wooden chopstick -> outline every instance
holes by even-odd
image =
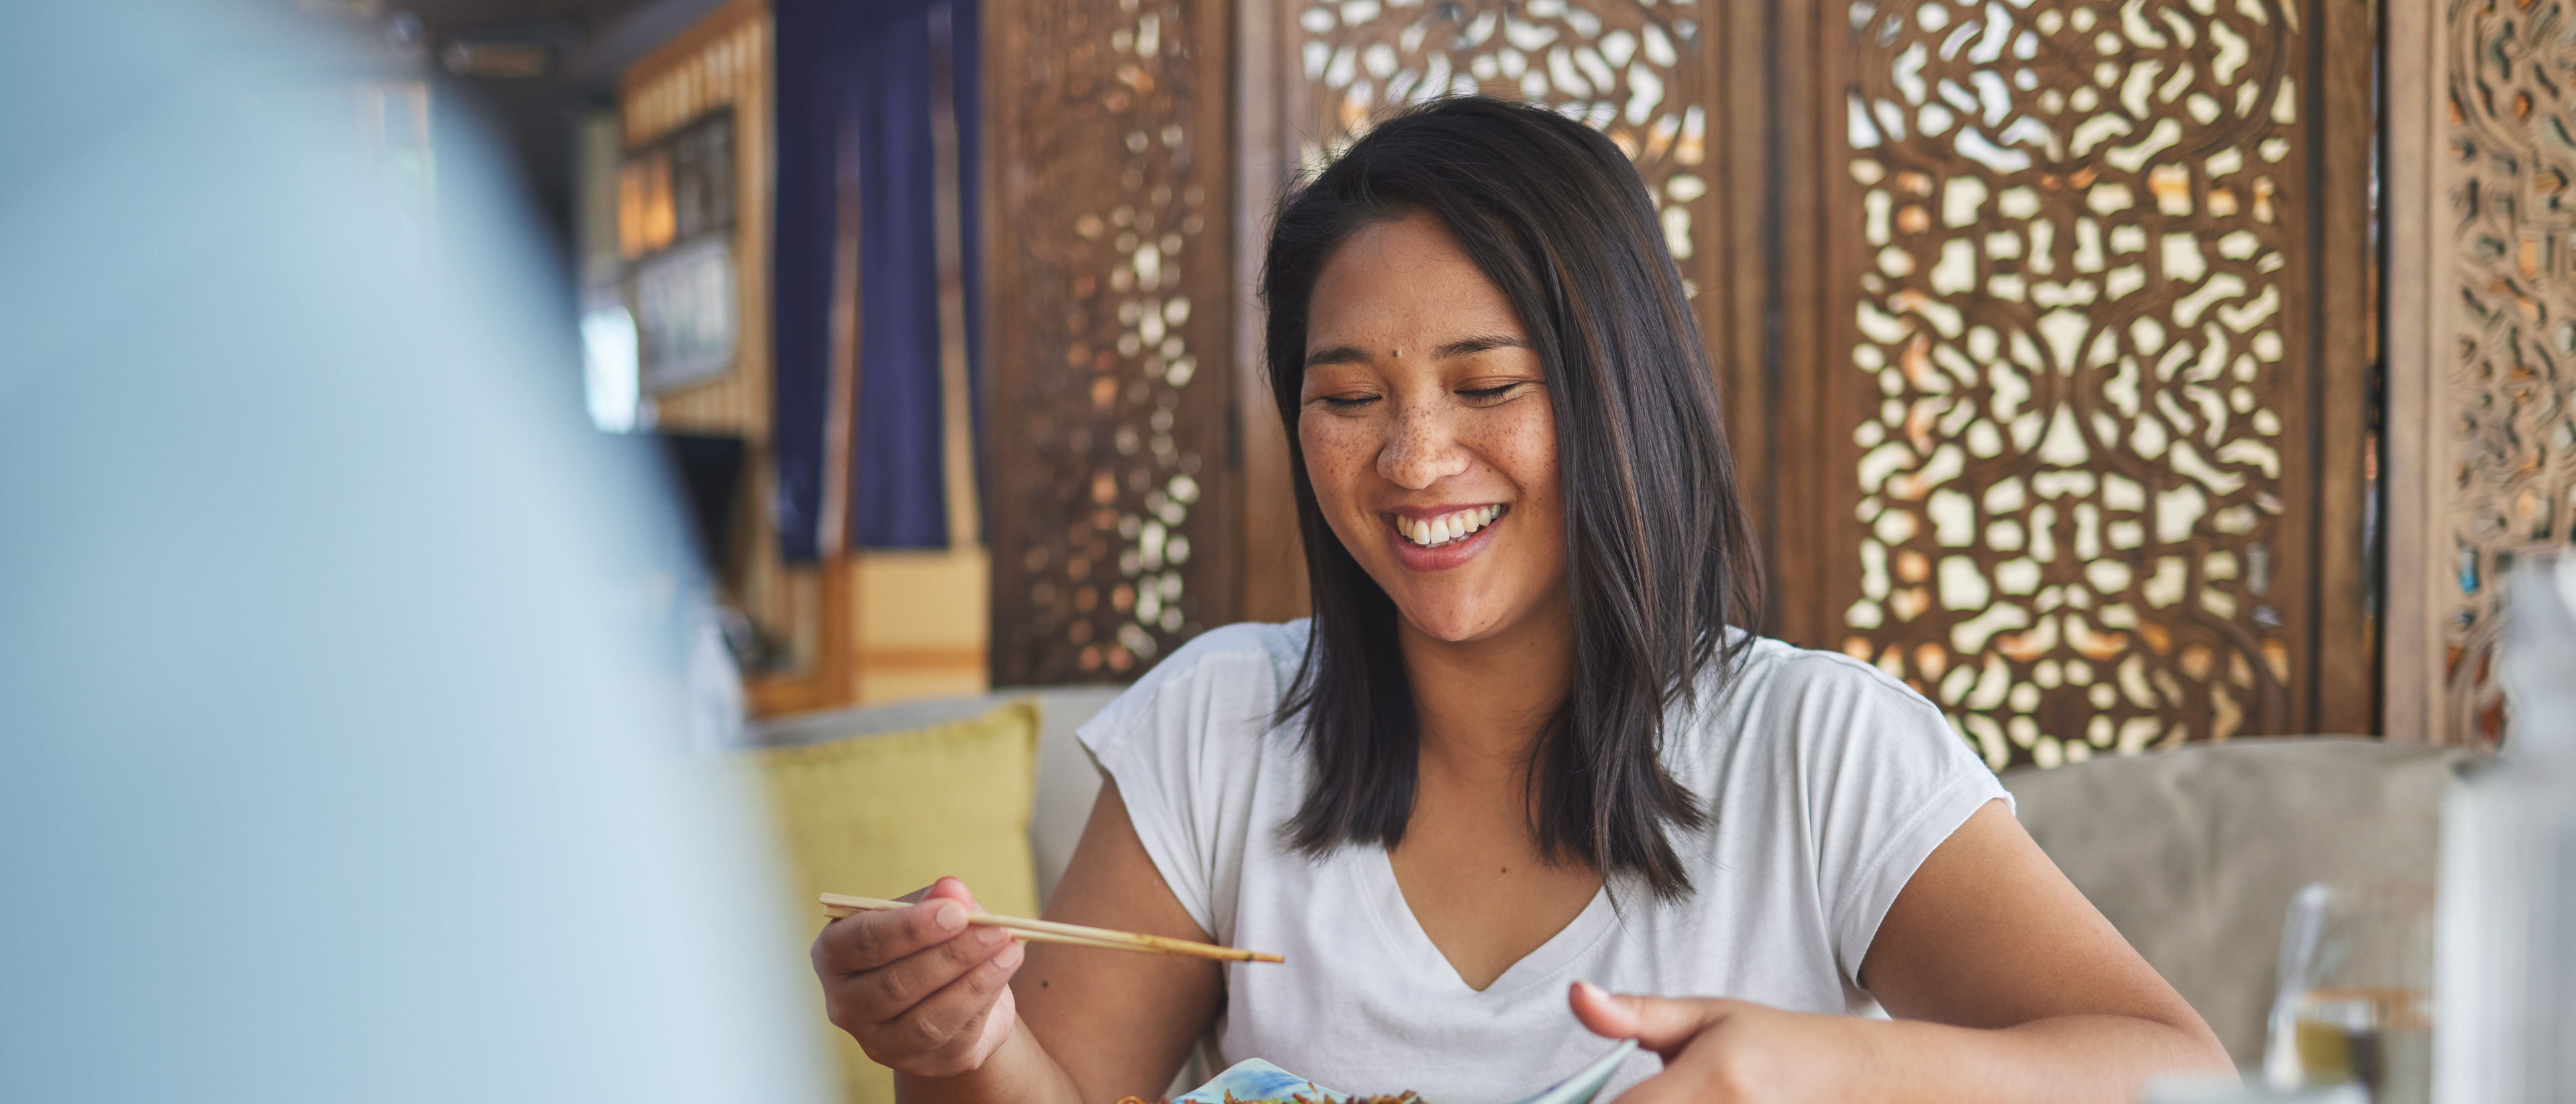
[[[998,916],[978,911],[968,913],[969,924],[1005,928],[1021,940],[1154,953],[1176,954],[1225,961],[1284,962],[1281,955],[1211,945],[1186,940],[1032,919]],[[825,913],[835,919],[865,911],[888,911],[912,907],[909,903],[827,893],[819,895]]]

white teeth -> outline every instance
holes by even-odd
[[[1500,514],[1501,506],[1487,506],[1426,520],[1398,518],[1395,525],[1400,533],[1417,545],[1429,547],[1441,545],[1461,539],[1491,524]]]

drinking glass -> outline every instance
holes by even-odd
[[[2276,1000],[2271,1013],[2263,1079],[2276,1090],[2359,1082],[2374,1104],[2427,1104],[2430,1088],[2434,891],[2427,885],[2340,887],[2319,883],[2304,887],[2292,900],[2284,928]]]

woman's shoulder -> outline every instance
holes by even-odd
[[[1813,706],[1835,703],[1917,709],[1938,715],[1930,700],[1876,666],[1841,652],[1805,648],[1773,638],[1739,633],[1732,663],[1712,664],[1702,674],[1702,697],[1723,709],[1728,706],[1762,708]]]
[[[1155,665],[1133,685],[1135,690],[1153,692],[1171,683],[1192,683],[1214,678],[1238,679],[1266,667],[1282,688],[1303,659],[1307,641],[1308,620],[1302,619],[1281,623],[1240,622],[1209,629],[1180,646]]]
[[[1306,648],[1307,622],[1302,619],[1285,623],[1240,622],[1205,631],[1164,657],[1080,729],[1081,738],[1097,752],[1104,742],[1154,733],[1181,740],[1205,735],[1209,728],[1266,727],[1293,680]]]
[[[1716,811],[1710,830],[1715,861],[1744,869],[1746,853],[1779,856],[1824,924],[1842,980],[1851,986],[1890,905],[1929,854],[1978,808],[2009,795],[1933,702],[1889,673],[1847,654],[1800,648],[1780,640],[1747,640],[1695,725],[1679,773]]]
[[[1729,664],[1713,664],[1703,673],[1685,741],[1703,756],[1744,749],[1788,756],[1818,766],[1855,757],[1946,765],[1962,747],[1939,708],[1916,690],[1874,666],[1843,653],[1803,648],[1780,640],[1744,636]]]
[[[1241,623],[1208,630],[1167,654],[1116,699],[1077,729],[1077,739],[1114,782],[1135,831],[1172,893],[1202,929],[1228,938],[1248,841],[1267,839],[1258,826],[1285,819],[1275,794],[1296,792],[1294,743],[1272,738],[1281,697],[1292,683],[1306,645],[1305,622],[1279,624]],[[1270,785],[1285,777],[1291,785]]]

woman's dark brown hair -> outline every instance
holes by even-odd
[[[1587,862],[1606,877],[1633,876],[1660,898],[1686,896],[1691,881],[1667,833],[1701,828],[1711,814],[1664,769],[1660,755],[1672,710],[1692,700],[1704,673],[1726,674],[1762,593],[1748,525],[1738,498],[1708,359],[1653,204],[1629,160],[1598,131],[1540,108],[1475,97],[1440,100],[1384,120],[1281,203],[1263,272],[1270,382],[1291,448],[1296,501],[1313,595],[1312,635],[1280,720],[1303,718],[1311,784],[1285,834],[1301,851],[1320,855],[1349,842],[1394,846],[1403,836],[1413,804],[1420,730],[1396,635],[1397,609],[1325,524],[1297,444],[1309,301],[1319,272],[1334,249],[1362,227],[1423,211],[1439,220],[1518,312],[1545,373],[1557,431],[1575,660],[1571,692],[1545,727],[1529,770],[1535,835],[1549,859]]]

